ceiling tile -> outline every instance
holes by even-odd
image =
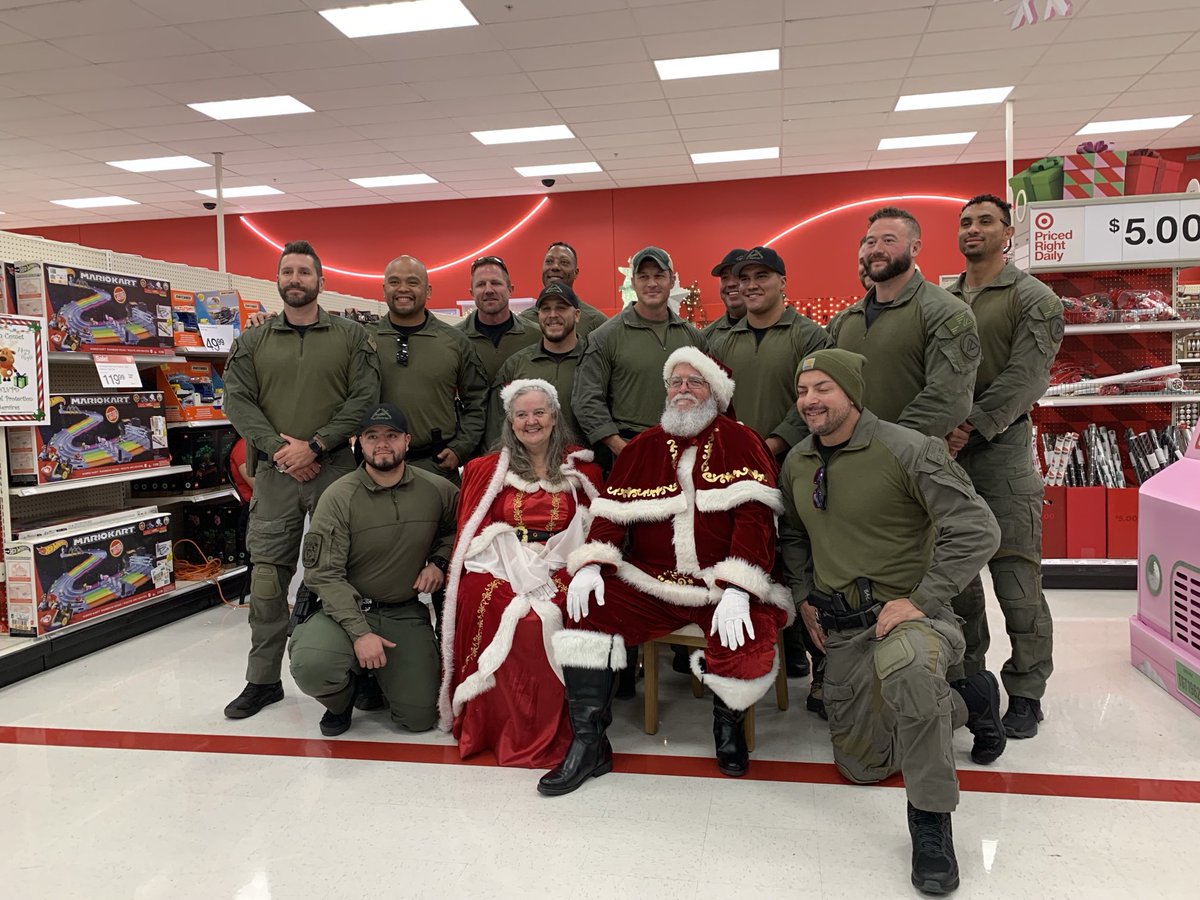
[[[308,11],[297,11],[238,18],[233,26],[223,21],[192,23],[178,26],[183,32],[215,50],[221,51],[276,46],[281,43],[296,44],[329,40],[340,35],[325,19]]]

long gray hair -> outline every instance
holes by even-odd
[[[573,435],[563,421],[561,407],[555,389],[545,381],[530,379],[502,393],[505,414],[500,441],[500,448],[509,450],[509,469],[517,476],[528,481],[535,482],[539,480],[527,450],[516,435],[512,425],[512,406],[518,398],[532,392],[542,393],[546,398],[547,405],[554,415],[555,419],[547,446],[547,481],[551,484],[561,484],[565,479],[561,469],[567,447],[573,443]]]

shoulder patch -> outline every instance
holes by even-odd
[[[959,345],[962,352],[967,359],[975,359],[979,357],[981,353],[981,346],[978,336],[972,332],[967,332],[962,334],[959,340]]]
[[[1057,343],[1061,342],[1065,334],[1065,324],[1062,316],[1056,316],[1050,319],[1049,326],[1050,335],[1053,341]]]
[[[305,537],[303,542],[302,557],[303,566],[307,569],[316,567],[319,562],[323,546],[323,539],[321,535],[310,531]]]
[[[1060,299],[1056,297],[1048,297],[1041,301],[1038,307],[1039,311],[1048,318],[1062,315],[1063,310],[1062,303]]]
[[[951,335],[957,335],[969,328],[973,323],[973,319],[972,315],[968,309],[962,309],[957,313],[947,322],[945,326],[949,331]]]

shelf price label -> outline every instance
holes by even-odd
[[[203,347],[207,350],[218,353],[228,353],[234,340],[233,325],[212,325],[200,324],[199,330]]]
[[[1200,259],[1200,199],[1180,199],[1090,203],[1077,206],[1050,206],[1040,209],[1031,204],[1030,261],[1033,266],[1094,267],[1132,263],[1171,266]]]
[[[139,372],[132,356],[128,355],[94,354],[93,358],[100,381],[103,387],[109,389],[140,389],[142,385]]]

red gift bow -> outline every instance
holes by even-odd
[[[1096,141],[1087,141],[1078,145],[1076,149],[1076,154],[1091,153],[1098,153],[1107,151],[1115,148],[1115,145],[1103,140]]]

